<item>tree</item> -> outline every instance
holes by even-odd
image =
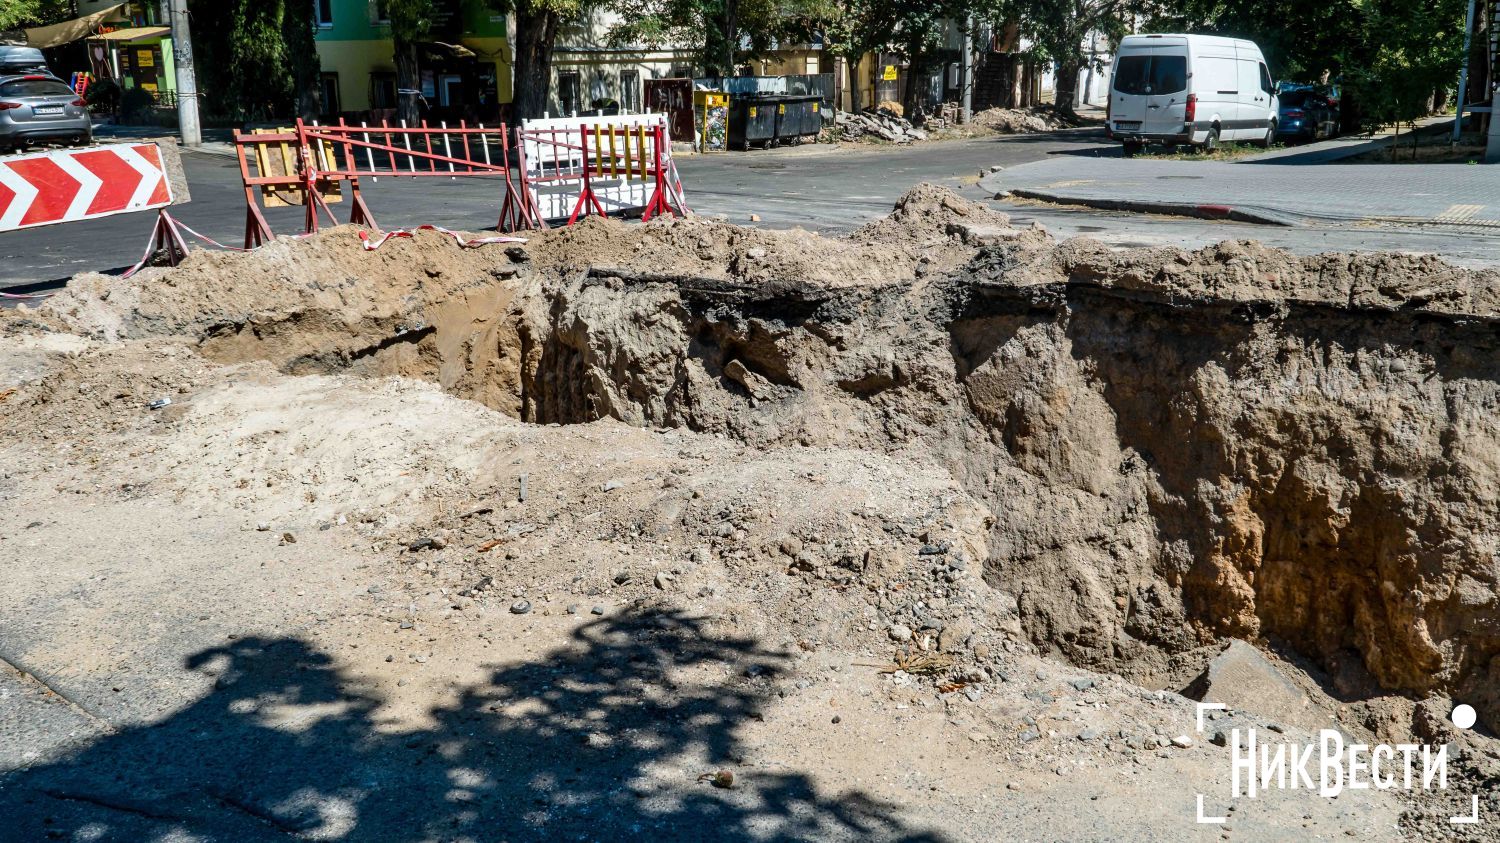
[[[1416,120],[1432,112],[1435,92],[1443,90],[1457,77],[1463,50],[1464,8],[1454,0],[1365,0],[1361,8],[1361,24],[1353,44],[1345,51],[1359,50],[1360,56],[1346,54],[1344,63],[1346,90],[1358,103],[1357,119],[1359,127],[1371,131],[1386,125],[1415,124]]]
[[[656,46],[697,42],[700,46],[700,60],[708,76],[730,76],[746,57],[762,52],[779,38],[794,37],[798,23],[807,21],[806,12],[830,0],[618,0],[623,22],[610,33],[611,41],[618,44],[633,43]]]
[[[1120,29],[1120,21],[1132,8],[1129,0],[1017,0],[1008,8],[1021,23],[1021,31],[1032,40],[1039,58],[1054,62],[1056,77],[1056,106],[1070,114],[1076,109],[1078,76],[1089,59],[1086,45],[1093,33]]]
[[[17,29],[22,27],[39,26],[64,21],[72,16],[72,0],[0,0],[0,31]]]
[[[419,106],[420,88],[418,44],[429,37],[438,11],[434,0],[383,0],[384,17],[389,21],[396,71],[398,118],[408,125],[416,125],[421,120]]]
[[[296,114],[309,119],[317,117],[320,111],[320,65],[314,41],[313,5],[299,0],[191,0],[189,7],[206,109],[211,113],[237,120],[260,120]]]

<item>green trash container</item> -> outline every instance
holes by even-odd
[[[752,144],[768,148],[776,143],[776,128],[779,103],[772,97],[745,95],[731,95],[728,111],[728,143],[731,148],[747,151]]]

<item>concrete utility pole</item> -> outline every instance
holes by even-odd
[[[201,146],[202,141],[198,104],[198,96],[189,21],[185,0],[161,0],[162,11],[171,29],[177,91],[177,105],[182,145],[189,147]]]
[[[973,18],[971,14],[965,18],[962,44],[961,97],[961,113],[960,122],[966,124],[970,122],[972,114],[973,78]]]

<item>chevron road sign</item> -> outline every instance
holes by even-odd
[[[0,232],[166,207],[173,204],[173,192],[160,149],[155,143],[126,143],[103,146],[0,157]]]

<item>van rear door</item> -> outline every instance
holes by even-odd
[[[1188,66],[1186,45],[1178,46],[1155,46],[1151,50],[1150,92],[1147,101],[1144,132],[1153,135],[1170,135],[1182,133],[1185,117]]]
[[[1151,62],[1151,49],[1123,43],[1116,58],[1112,77],[1110,111],[1111,128],[1118,131],[1134,133],[1141,131],[1145,119]]]

